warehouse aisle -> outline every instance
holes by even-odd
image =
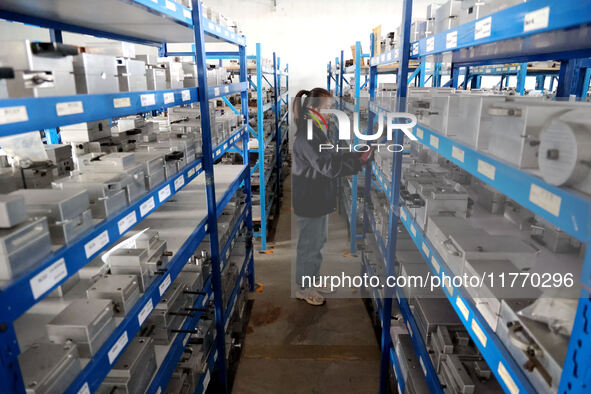
[[[256,281],[264,285],[263,292],[251,295],[255,300],[245,342],[233,389],[234,393],[267,393],[300,392],[307,393],[352,392],[377,392],[379,383],[379,349],[370,320],[361,299],[329,299],[323,307],[315,307],[290,297],[291,244],[290,235],[291,181],[289,177],[285,181],[285,193],[274,241],[274,253],[270,255],[259,254],[255,256]],[[342,252],[329,253],[334,249],[341,251],[346,248],[346,227],[343,219],[333,214],[330,224],[330,238],[342,233],[342,245],[329,245],[328,255],[340,257]]]

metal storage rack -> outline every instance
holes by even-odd
[[[283,161],[281,148],[286,140],[287,133],[282,134],[282,126],[288,118],[288,110],[282,116],[281,111],[282,102],[288,105],[288,92],[281,93],[281,79],[285,77],[286,89],[288,85],[288,68],[281,69],[280,59],[273,51],[273,67],[267,67],[263,64],[261,52],[261,43],[256,43],[256,54],[246,57],[255,60],[256,64],[253,68],[249,67],[249,74],[248,81],[251,88],[257,92],[257,127],[255,131],[249,124],[248,128],[250,133],[258,142],[258,148],[249,151],[257,154],[258,158],[252,169],[252,173],[258,171],[259,179],[260,217],[253,219],[260,222],[260,230],[254,233],[254,237],[261,237],[261,251],[270,252],[267,248],[268,219],[274,206],[277,210],[279,205],[281,182],[280,173]],[[266,173],[264,164],[266,147],[271,141],[275,141],[275,165],[272,171]],[[266,138],[264,134],[264,112],[273,110],[274,124],[274,131]],[[273,100],[263,105],[262,98],[264,82],[273,89]],[[274,174],[275,182],[271,185],[267,184]],[[256,76],[256,83],[252,81],[252,76]],[[266,76],[272,76],[271,82]],[[270,196],[269,202],[266,200]]]
[[[375,114],[389,111],[374,104],[379,66],[399,62],[399,75],[406,75],[411,58],[421,61],[418,70],[424,70],[425,56],[452,52],[452,69],[450,86],[458,88],[458,75],[467,75],[467,81],[475,87],[478,79],[468,77],[489,74],[505,75],[514,73],[521,78],[518,88],[523,86],[528,61],[559,59],[562,63],[558,75],[557,97],[586,97],[589,84],[589,60],[580,58],[588,57],[591,52],[591,38],[588,27],[591,22],[591,2],[570,0],[557,3],[547,0],[534,0],[509,8],[413,43],[409,43],[412,0],[405,0],[403,7],[401,52],[393,51],[371,58],[369,79],[370,99],[370,125]],[[531,172],[514,168],[488,155],[466,146],[423,126],[416,126],[415,134],[419,142],[585,244],[591,240],[591,199],[571,190],[552,186]],[[535,391],[531,383],[477,309],[465,288],[451,286],[444,289],[446,296],[504,390],[509,393],[527,393]],[[397,180],[391,185],[375,165],[367,165],[366,173],[372,172],[378,186],[390,199],[389,240],[387,246],[375,230],[375,222],[369,209],[365,213],[366,229],[373,230],[386,265],[387,275],[394,275],[394,255],[396,248],[396,227],[399,220],[404,224],[433,274],[440,277],[451,272],[432,244],[399,200],[402,153],[394,153],[391,178]],[[591,349],[591,341],[588,330],[588,311],[591,306],[591,254],[586,252],[581,275],[582,287],[575,320],[559,386],[559,392],[588,392],[591,361],[588,356]],[[411,333],[418,332],[401,291],[386,288],[386,296],[379,300],[382,331],[381,393],[386,390],[390,362],[398,377],[402,376],[390,335],[390,316],[392,308],[392,290],[397,295],[400,309],[409,327],[417,355],[426,358],[423,371],[430,389],[435,392],[442,391],[421,339]],[[522,63],[517,70],[506,70],[487,66],[505,63]],[[407,81],[399,76],[397,98],[405,97]],[[398,100],[396,110],[403,113],[406,107]],[[402,133],[398,130],[394,143],[402,143]],[[366,194],[374,182],[367,176]],[[499,45],[492,51],[493,46],[502,42],[513,44],[507,47]],[[329,65],[328,85],[334,79]],[[404,383],[399,380],[400,390],[404,392]],[[435,87],[441,79],[435,79]],[[424,76],[419,84],[424,85]]]
[[[222,306],[221,270],[232,242],[232,238],[224,245],[218,245],[217,218],[238,188],[244,186],[248,201],[235,227],[231,232],[233,238],[243,223],[252,233],[252,215],[247,145],[249,133],[244,125],[216,147],[212,146],[208,103],[210,99],[240,93],[242,105],[241,112],[248,120],[247,95],[246,38],[201,16],[201,1],[193,0],[191,9],[170,1],[122,0],[95,1],[63,0],[59,2],[22,2],[16,0],[1,2],[0,18],[49,28],[53,40],[61,43],[61,32],[66,31],[160,47],[160,55],[166,56],[166,42],[196,42],[195,57],[198,68],[198,88],[92,95],[10,99],[0,100],[0,135],[4,136],[77,123],[162,110],[174,106],[196,102],[200,103],[202,122],[203,156],[126,208],[118,214],[100,223],[77,241],[57,250],[36,267],[25,274],[2,285],[0,296],[1,378],[4,392],[26,392],[17,357],[20,352],[13,324],[15,320],[88,263],[96,256],[119,240],[125,233],[148,216],[203,171],[206,178],[207,214],[171,259],[166,272],[155,280],[69,387],[68,392],[95,392],[133,337],[137,334],[144,319],[158,302],[206,235],[210,235],[212,272],[195,303],[196,311],[213,296],[215,307],[216,343],[210,354],[207,372],[202,375],[200,386],[203,392],[216,365],[223,388],[227,384],[224,333],[242,278],[248,273],[251,291],[254,284],[254,267],[252,247],[248,248],[227,309]],[[198,312],[186,320],[183,327],[186,331],[177,335],[151,383],[148,392],[161,392],[165,387],[181,355],[190,330],[194,328],[202,313]],[[243,147],[244,165],[226,191],[216,200],[213,163],[240,141]],[[207,86],[206,58],[229,54],[240,60],[240,83],[220,86]],[[206,52],[205,42],[224,42],[237,46],[237,52],[219,53]],[[65,107],[69,109],[67,115],[59,110]]]

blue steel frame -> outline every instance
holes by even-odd
[[[591,62],[587,58],[591,50],[591,40],[574,43],[568,51],[556,46],[545,49],[545,53],[507,54],[497,50],[494,56],[483,56],[478,50],[478,46],[508,39],[523,40],[522,46],[530,49],[538,34],[553,31],[552,37],[567,35],[580,28],[584,32],[591,20],[591,2],[569,0],[558,3],[547,0],[533,0],[490,15],[491,31],[489,36],[477,40],[473,38],[476,24],[486,20],[489,16],[413,43],[411,57],[423,60],[425,55],[453,51],[451,86],[458,88],[458,75],[465,75],[463,86],[478,87],[480,75],[518,75],[517,89],[522,95],[527,71],[527,61],[550,59],[561,60],[557,92],[557,97],[585,97],[589,88]],[[589,199],[565,189],[553,187],[534,175],[511,167],[424,127],[418,125],[414,131],[419,141],[462,168],[489,184],[584,243],[591,241],[591,203]],[[503,388],[507,392],[534,392],[532,385],[492,330],[488,326],[464,289],[453,287],[444,291],[449,300]],[[586,392],[591,383],[591,340],[588,329],[591,304],[591,252],[584,257],[581,294],[558,392]],[[396,237],[395,225],[399,215],[435,276],[450,271],[404,207],[398,208],[399,174],[395,156],[392,172],[393,185],[388,185],[374,165],[372,171],[383,190],[391,195],[390,240]],[[383,354],[382,363],[381,390],[385,389],[388,369],[387,360],[389,354],[398,375],[394,352],[389,344],[389,315],[383,311],[380,315],[383,328],[382,345]],[[549,7],[548,26],[524,34],[524,19],[528,13],[541,10]],[[559,211],[551,212],[529,200],[532,188],[537,188],[561,202]],[[498,67],[489,72],[478,66],[483,65],[520,62],[518,69],[509,71]],[[484,162],[496,169],[493,179],[478,171],[479,162]],[[446,35],[458,31],[458,47],[446,48]],[[377,73],[370,70],[370,98],[373,102]],[[394,61],[400,56],[394,56],[393,60],[375,57],[370,63],[373,67]],[[387,263],[393,262],[395,247],[389,242]],[[441,82],[436,62],[433,86],[439,86]],[[411,20],[405,11],[403,41]],[[391,298],[385,297],[383,304],[384,311],[390,311]],[[370,119],[382,110],[373,105],[370,109]],[[366,212],[365,217],[370,223],[364,227],[373,229],[371,214]],[[407,51],[404,47],[400,61],[402,67]],[[420,62],[420,74],[424,74],[424,62]],[[426,82],[424,77],[419,79],[421,87]],[[538,77],[538,85],[543,86],[543,79]],[[542,72],[537,74],[544,77],[549,74]],[[419,355],[426,349],[419,347]],[[435,49],[426,52],[427,46]],[[553,84],[555,76],[551,75]]]
[[[190,23],[197,44],[193,51],[182,55],[193,55],[198,62],[199,88],[110,94],[0,100],[0,109],[7,111],[16,110],[27,117],[27,121],[17,120],[0,125],[0,135],[8,135],[45,128],[47,143],[56,143],[58,138],[56,127],[69,124],[155,111],[199,101],[201,105],[203,121],[203,158],[192,163],[173,177],[159,185],[140,200],[115,216],[101,223],[79,240],[55,252],[37,268],[3,285],[0,294],[0,377],[3,384],[1,392],[25,392],[17,357],[19,350],[13,325],[14,320],[84,266],[101,251],[105,250],[136,224],[147,216],[202,172],[206,174],[208,216],[197,227],[170,262],[166,274],[156,279],[70,386],[67,392],[88,392],[96,390],[117,358],[109,361],[108,352],[124,337],[132,339],[140,329],[138,315],[159,302],[168,284],[174,280],[207,233],[211,236],[212,276],[197,299],[196,306],[204,305],[207,299],[214,295],[217,334],[216,348],[211,354],[225,354],[223,340],[227,316],[221,303],[221,287],[220,266],[225,261],[223,257],[231,246],[232,238],[224,245],[221,254],[217,242],[217,217],[239,187],[244,187],[247,198],[247,204],[232,234],[244,223],[252,236],[252,216],[249,168],[248,163],[248,88],[245,41],[244,37],[225,33],[225,29],[201,17],[200,1],[194,0]],[[211,57],[205,53],[204,33],[238,45],[239,51],[233,54],[240,59],[240,83],[217,87],[208,87],[205,72],[205,59]],[[246,124],[215,148],[211,146],[208,99],[240,93],[242,101],[242,112]],[[219,202],[215,201],[213,163],[242,141],[243,168]],[[0,15],[50,28],[51,39],[57,42],[61,41],[61,29],[150,45],[161,44],[126,36],[0,11]],[[166,385],[182,351],[187,333],[177,335],[148,392],[161,391]],[[82,109],[79,113],[60,117],[55,113],[56,103],[78,101]],[[247,271],[251,292],[254,288],[254,262],[252,252],[247,252],[238,284]],[[51,274],[56,269],[65,271],[38,293],[32,292],[32,283]],[[100,249],[88,256],[84,246],[99,239],[107,240]],[[163,6],[140,0],[134,2],[157,14]],[[226,385],[225,356],[217,358],[221,381]],[[187,332],[194,328],[201,314],[195,314],[182,325]],[[115,103],[122,99],[128,105],[115,109]],[[166,57],[166,46],[162,45],[162,55]],[[189,10],[179,6],[178,13]],[[121,222],[130,223],[126,227],[120,226]],[[154,103],[142,106],[142,101]],[[232,300],[228,305],[228,312],[232,307]]]

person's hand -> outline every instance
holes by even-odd
[[[362,152],[359,159],[361,163],[365,165],[372,157],[373,151],[373,147],[372,147],[366,152]]]

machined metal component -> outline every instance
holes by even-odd
[[[113,309],[115,316],[125,316],[139,299],[140,295],[139,291],[139,287],[136,276],[132,275],[107,275],[96,282],[87,290],[86,294],[89,299],[107,299],[112,301],[114,306]]]

